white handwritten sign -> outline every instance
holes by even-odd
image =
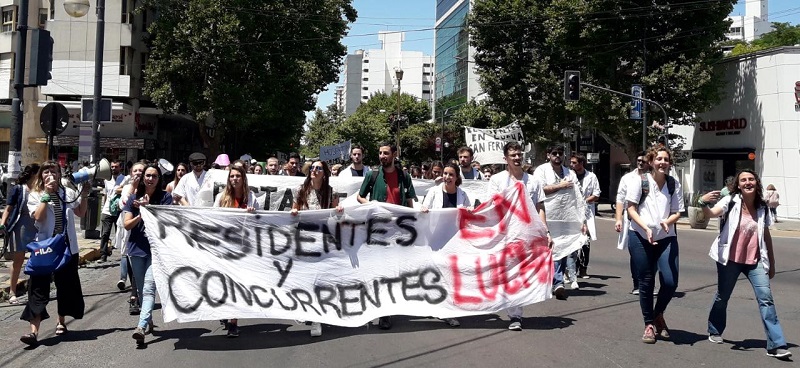
[[[523,145],[524,137],[521,128],[518,123],[513,123],[504,127],[495,129],[480,129],[469,127],[464,127],[465,131],[465,142],[474,152],[474,160],[484,164],[504,164],[503,148],[506,143],[512,141],[516,141]]]

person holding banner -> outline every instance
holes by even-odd
[[[117,224],[117,232],[115,236],[115,244],[121,244],[122,248],[120,251],[122,255],[120,262],[120,280],[116,283],[121,292],[125,290],[125,279],[130,278],[132,288],[129,303],[129,313],[137,316],[140,312],[140,307],[141,301],[135,285],[134,273],[131,270],[128,254],[127,245],[130,233],[124,226],[124,216],[121,215],[118,219]],[[123,211],[127,202],[137,189],[147,164],[144,160],[131,165],[130,174],[124,180],[120,188],[115,188],[120,191],[121,196],[118,202],[119,209]]]
[[[173,204],[173,197],[163,190],[160,167],[156,164],[150,164],[145,169],[134,194],[129,196],[123,209],[124,219],[124,228],[130,232],[127,244],[127,253],[140,301],[139,321],[131,337],[140,345],[144,344],[144,338],[145,334],[151,333],[153,328],[152,313],[154,307],[156,288],[152,268],[152,254],[149,240],[145,232],[145,226],[140,213],[140,208],[149,204],[168,205]]]
[[[470,200],[467,194],[459,187],[462,183],[462,177],[459,175],[460,169],[458,165],[451,164],[445,167],[443,173],[443,180],[441,184],[429,190],[423,200],[421,207],[421,212],[426,213],[431,209],[454,208],[467,208],[471,209]],[[455,318],[442,318],[450,327],[456,327],[460,326],[460,322]]]
[[[354,144],[351,148],[350,157],[352,161],[352,164],[340,171],[338,175],[341,177],[362,177],[366,176],[371,171],[370,167],[363,164],[364,152],[362,147]]]
[[[503,192],[507,188],[513,186],[517,182],[522,182],[536,207],[536,209],[543,224],[547,229],[547,222],[545,210],[543,203],[545,196],[543,189],[532,177],[522,170],[523,150],[522,146],[518,142],[512,141],[505,144],[503,150],[503,154],[507,164],[507,169],[503,171],[491,176],[489,187],[489,191],[492,195]],[[510,319],[509,330],[522,331],[522,319],[523,307],[517,307],[509,308],[507,312]],[[549,230],[547,231],[548,243],[552,246],[552,241]]]
[[[678,266],[679,250],[675,226],[684,208],[683,197],[680,183],[669,175],[671,164],[672,154],[667,148],[661,147],[647,153],[647,159],[653,171],[641,177],[629,177],[626,199],[631,228],[628,240],[638,277],[640,290],[639,297],[645,328],[642,338],[642,342],[654,345],[657,336],[664,340],[669,339],[669,332],[663,316],[664,311],[674,295],[678,282]],[[659,280],[661,284],[655,305],[653,307],[653,293],[656,271],[660,272]]]
[[[381,164],[380,170],[372,171],[365,177],[357,197],[358,203],[367,203],[374,200],[413,208],[413,203],[417,196],[410,176],[396,166],[395,161],[397,153],[397,146],[393,143],[385,142],[380,144],[379,149],[379,160]],[[386,330],[391,329],[392,325],[389,315],[379,318],[379,328]]]
[[[460,148],[457,153],[460,168],[459,172],[461,179],[474,180],[483,180],[482,174],[479,169],[474,168],[473,163],[474,152],[472,148],[464,146]]]
[[[254,213],[256,204],[254,193],[249,188],[247,180],[247,173],[242,166],[232,165],[229,169],[227,182],[224,190],[217,194],[213,207],[237,208],[246,210]],[[238,319],[221,320],[227,332],[227,337],[234,338],[239,336]]]
[[[328,182],[331,175],[328,165],[325,161],[315,161],[310,168],[310,174],[301,186],[297,188],[291,214],[296,216],[300,210],[315,210],[336,208],[339,213],[343,209],[338,205],[339,199],[335,192]],[[318,337],[322,335],[322,325],[318,322],[312,322],[310,333],[311,337]]]

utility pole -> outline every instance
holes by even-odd
[[[8,157],[8,168],[12,178],[16,179],[19,175],[21,171],[22,151],[21,153],[24,110],[23,102],[24,96],[24,78],[27,40],[29,0],[19,0],[19,14],[17,28],[17,41],[15,55],[15,61],[14,84],[15,96],[12,100],[12,111],[13,123],[11,127],[9,152]]]
[[[100,149],[100,119],[102,88],[102,81],[104,41],[104,26],[105,0],[97,0],[96,5],[97,23],[96,34],[94,83],[92,129],[92,144],[90,160],[93,164],[99,162],[101,158]]]

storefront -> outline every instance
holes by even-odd
[[[690,171],[691,185],[685,192],[694,193],[722,188],[726,177],[734,176],[737,171],[746,168],[755,170],[761,178],[764,187],[772,183],[780,193],[781,204],[778,210],[778,218],[800,218],[800,191],[795,190],[800,186],[800,171],[797,166],[800,161],[800,47],[783,47],[729,60],[720,65],[727,80],[722,102],[707,112],[699,115],[701,120],[686,138],[691,141]]]

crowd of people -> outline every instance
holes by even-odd
[[[132,336],[139,345],[153,329],[152,314],[157,289],[153,277],[151,248],[140,213],[141,207],[151,204],[191,206],[196,204],[209,166],[228,170],[226,187],[215,197],[213,206],[255,211],[255,194],[248,188],[247,174],[305,176],[304,182],[296,189],[291,214],[307,210],[330,209],[343,210],[329,181],[331,177],[364,177],[356,199],[361,203],[377,201],[412,207],[418,198],[412,179],[430,179],[436,182],[421,201],[421,212],[442,208],[471,208],[470,196],[459,187],[465,180],[487,180],[490,193],[499,193],[520,181],[534,204],[533,210],[545,226],[549,245],[560,247],[565,235],[583,234],[585,241],[574,251],[554,257],[553,297],[562,301],[569,297],[567,289],[580,289],[578,279],[587,278],[591,241],[596,240],[595,205],[601,193],[596,175],[586,169],[586,157],[579,153],[572,154],[566,164],[563,146],[554,145],[547,148],[547,161],[536,167],[524,164],[522,145],[512,141],[503,146],[504,170],[474,162],[472,148],[459,148],[457,158],[446,163],[434,162],[404,167],[398,164],[396,146],[387,142],[380,145],[376,168],[364,164],[365,149],[353,145],[348,166],[317,160],[303,162],[297,153],[290,154],[285,165],[272,156],[263,164],[248,156],[232,162],[225,153],[209,165],[203,153],[192,153],[187,163],[174,165],[172,178],[167,180],[158,162],[140,161],[131,165],[126,176],[119,161],[110,162],[112,178],[102,187],[106,198],[102,208],[101,263],[111,255],[111,230],[116,224],[115,245],[121,251],[119,290],[125,290],[129,279],[132,286],[128,310],[139,318]],[[650,344],[671,338],[664,314],[677,289],[679,272],[679,244],[675,226],[684,207],[681,184],[670,175],[673,154],[662,146],[638,154],[635,169],[621,179],[617,195],[615,231],[619,232],[618,248],[628,248],[633,291],[639,298],[644,327],[642,342]],[[772,199],[765,197],[759,176],[751,170],[740,170],[725,193],[714,191],[704,194],[700,200],[708,217],[722,217],[720,236],[714,241],[709,254],[717,263],[718,285],[708,319],[708,340],[723,344],[727,305],[738,276],[743,273],[753,285],[767,337],[767,351],[770,356],[784,358],[791,356],[782,333],[768,282],[775,275],[775,258],[768,226],[775,220]],[[14,248],[13,277],[18,275],[25,244],[66,232],[72,254],[78,253],[74,221],[85,214],[89,184],[78,190],[63,186],[58,163],[50,161],[37,165],[28,165],[11,191],[0,225],[6,227]],[[51,281],[56,283],[58,311],[57,336],[67,333],[65,317],[82,318],[85,310],[76,257],[52,275],[31,277],[27,302],[20,318],[30,323],[30,332],[19,339],[28,346],[38,344],[40,322],[50,317],[46,311]],[[572,227],[547,228],[548,221],[557,220],[548,198],[559,195],[571,202],[558,205],[586,209],[584,221]],[[507,310],[510,330],[522,330],[522,306]],[[239,320],[233,316],[221,321],[228,337],[239,337]],[[392,329],[391,315],[378,319],[380,329]],[[310,336],[322,336],[322,324],[311,322]],[[445,319],[452,328],[461,325],[456,318]],[[12,278],[12,304],[19,303]],[[655,290],[656,279],[661,289]]]

